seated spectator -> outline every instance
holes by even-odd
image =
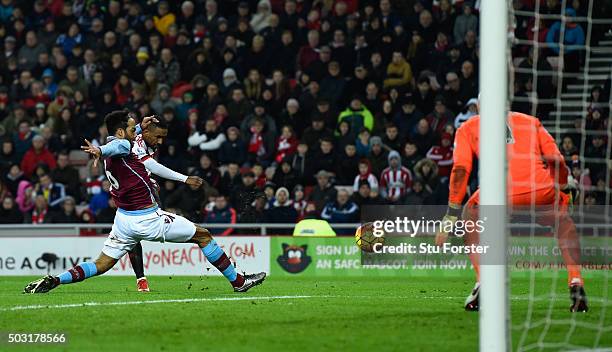
[[[417,148],[418,152],[421,157],[424,157],[425,153],[430,149],[433,144],[432,140],[434,137],[432,132],[430,128],[430,125],[427,119],[423,118],[417,124],[415,133],[412,135],[411,139],[414,143]]]
[[[155,98],[151,101],[150,105],[155,113],[160,115],[168,108],[173,109],[176,107],[176,103],[171,99],[170,94],[170,87],[165,84],[159,84],[157,87]]]
[[[309,204],[312,212],[314,209],[314,204],[310,203],[305,200],[304,187],[298,184],[293,189],[293,199],[292,199],[294,207],[298,215],[296,222],[298,222],[305,218],[305,217],[309,211]]]
[[[367,157],[371,150],[371,143],[370,138],[371,134],[370,131],[365,128],[363,128],[360,132],[357,139],[355,143],[357,156],[362,157]]]
[[[354,177],[353,188],[353,192],[357,192],[359,189],[359,185],[363,182],[367,182],[370,189],[378,190],[378,178],[373,174],[371,169],[371,165],[368,159],[361,159],[358,164],[358,175]]]
[[[401,51],[394,51],[392,55],[392,59],[387,67],[386,76],[387,77],[384,81],[383,88],[387,90],[397,87],[402,87],[407,85],[414,86],[412,69],[410,64],[406,61]]]
[[[426,157],[434,161],[438,166],[438,174],[442,180],[449,178],[451,171],[453,163],[453,146],[452,148],[453,136],[448,133],[443,133],[440,140],[440,145],[435,145],[427,152]]]
[[[457,115],[455,119],[454,126],[457,130],[461,125],[472,117],[478,114],[478,99],[476,98],[471,98],[466,104],[464,108],[466,112],[462,112]]]
[[[34,199],[34,206],[27,216],[26,219],[26,223],[35,224],[42,224],[48,222],[49,215],[48,212],[49,212],[47,200],[45,198],[42,194],[38,194]]]
[[[52,223],[61,223],[65,224],[70,223],[81,223],[81,218],[77,215],[75,205],[76,207],[76,203],[74,198],[70,196],[66,196],[61,203],[61,208],[51,211],[45,222]]]
[[[319,144],[322,139],[329,139],[333,138],[333,132],[331,129],[327,128],[324,120],[322,116],[316,113],[312,118],[310,127],[306,128],[302,136],[301,141],[307,145],[310,150],[315,150],[318,148]]]
[[[314,160],[313,171],[317,172],[321,170],[325,170],[330,172],[336,170],[336,157],[333,148],[333,141],[330,139],[323,139],[320,143],[318,150],[314,154]]]
[[[295,223],[299,215],[293,205],[293,201],[290,199],[290,195],[288,190],[284,187],[281,187],[276,190],[275,195],[275,200],[270,208],[266,212],[266,221],[272,223]],[[283,229],[276,229],[279,233],[283,233]]]
[[[293,155],[289,156],[289,160],[293,169],[296,173],[297,177],[303,181],[305,185],[312,185],[314,182],[313,175],[314,161],[313,154],[309,152],[309,147],[305,142],[300,142],[297,147],[297,151]]]
[[[421,160],[421,156],[418,154],[418,150],[416,144],[410,140],[406,141],[402,150],[402,165],[413,172],[414,167],[419,160]]]
[[[80,199],[80,179],[79,175],[78,170],[69,164],[69,156],[67,152],[60,152],[57,157],[57,168],[51,172],[52,179],[56,182],[63,184],[66,188],[66,193],[76,199]]]
[[[243,211],[247,207],[251,204],[257,191],[255,181],[255,175],[252,171],[248,170],[242,174],[241,183],[235,187],[233,192],[231,194],[231,204],[239,213]]]
[[[423,181],[418,178],[413,180],[412,186],[412,190],[406,197],[403,204],[412,205],[422,205],[431,204],[432,198],[432,193],[429,188],[425,187]]]
[[[108,199],[112,197],[110,197],[110,193],[111,183],[106,179],[102,179],[99,189],[96,193],[94,193],[90,200],[89,205],[89,209],[95,216],[102,210],[108,206]]]
[[[219,186],[219,192],[222,194],[232,194],[233,190],[242,183],[240,172],[240,169],[237,163],[232,162],[228,164],[227,171],[222,175],[221,180]]]
[[[104,208],[99,211],[96,217],[96,219],[97,223],[107,223],[109,224],[113,223],[117,208],[116,204],[114,201],[112,197],[108,199],[107,207]]]
[[[23,172],[26,177],[30,177],[36,168],[37,164],[45,164],[51,170],[55,169],[56,164],[55,162],[55,158],[47,148],[45,145],[45,140],[42,136],[36,135],[32,140],[32,148],[26,152],[21,161],[21,168]]]
[[[227,139],[222,143],[218,154],[219,162],[223,165],[227,164],[233,161],[239,165],[243,165],[247,161],[246,154],[246,144],[242,139],[239,132],[238,128],[233,126],[227,129]]]
[[[400,154],[396,151],[391,151],[388,156],[388,167],[383,170],[380,177],[380,190],[381,196],[391,203],[401,203],[408,192],[409,193],[411,189],[413,177],[411,171],[401,165],[401,159]]]
[[[436,163],[429,159],[426,158],[421,160],[416,164],[414,168],[415,176],[420,179],[423,183],[425,187],[429,191],[433,193],[439,185],[438,171],[438,167]]]
[[[284,125],[281,130],[281,136],[277,139],[276,146],[276,153],[274,161],[279,164],[288,156],[294,153],[297,149],[298,141],[295,135],[293,128],[289,125]]]
[[[440,136],[447,124],[451,123],[453,120],[453,116],[451,112],[447,109],[444,97],[438,94],[434,101],[434,109],[426,118],[430,128],[437,138]]]
[[[337,196],[335,201],[329,202],[326,204],[321,213],[321,218],[328,221],[330,223],[353,223],[359,221],[359,209],[358,205],[349,199],[349,193],[343,189],[337,192]],[[353,233],[351,229],[336,229],[336,233],[340,235],[345,235]]]
[[[315,176],[317,182],[315,187],[313,189],[308,198],[308,202],[314,202],[317,213],[321,213],[320,212],[326,204],[336,198],[336,190],[334,186],[330,183],[331,174],[325,170],[320,170]]]
[[[294,171],[291,166],[289,159],[284,159],[276,169],[272,181],[279,187],[284,187],[288,189],[293,189],[298,183],[298,179]]]
[[[356,138],[360,130],[365,127],[371,132],[374,126],[374,118],[371,112],[362,103],[361,98],[355,96],[351,101],[349,107],[339,114],[337,123],[339,124],[344,121],[347,121],[349,124],[351,137]]]
[[[235,224],[237,221],[237,213],[235,209],[230,206],[225,196],[221,195],[215,197],[214,207],[211,211],[207,212],[204,222],[208,224]],[[211,233],[216,236],[226,236],[231,234],[234,229],[230,227],[226,228],[210,228]]]
[[[57,210],[60,206],[66,196],[65,186],[63,184],[55,182],[49,174],[44,174],[39,177],[39,183],[36,184],[35,189],[36,195],[43,195],[48,205],[51,210]]]
[[[351,185],[353,182],[358,172],[359,157],[356,154],[356,148],[354,144],[350,143],[345,146],[342,154],[338,156],[338,160],[336,164],[336,180],[337,184],[342,185]]]
[[[16,224],[23,223],[23,217],[22,213],[12,197],[8,196],[2,197],[2,205],[0,209],[0,224]]]
[[[199,162],[199,167],[193,171],[193,175],[200,177],[209,185],[214,188],[219,188],[221,180],[221,175],[214,162],[208,154],[205,153],[200,156]]]
[[[199,148],[200,150],[215,153],[220,149],[222,143],[226,141],[225,135],[219,129],[219,127],[213,118],[205,121],[205,127],[203,133],[197,132],[193,134],[188,138],[188,142],[189,146],[195,148]]]
[[[379,175],[387,166],[388,162],[387,157],[388,153],[382,146],[382,140],[379,136],[375,136],[370,139],[371,147],[370,152],[367,157],[370,162],[371,167],[372,171],[375,175]]]
[[[256,119],[252,120],[250,129],[244,136],[245,143],[247,143],[247,159],[251,164],[260,163],[265,166],[269,165],[274,154],[274,134],[268,129],[266,127],[264,120],[257,117]]]
[[[398,130],[397,126],[392,123],[388,123],[385,128],[385,134],[382,139],[383,145],[385,149],[389,150],[393,150],[400,151],[402,144],[402,139],[399,134],[399,130]]]

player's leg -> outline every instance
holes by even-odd
[[[570,291],[570,298],[572,302],[570,309],[573,312],[584,312],[588,311],[586,296],[584,289],[584,283],[581,274],[580,243],[575,224],[568,211],[569,201],[569,196],[561,192],[554,188],[536,190],[535,199],[533,194],[524,194],[514,195],[511,199],[512,206],[521,205],[525,205],[535,203],[540,208],[537,220],[541,225],[551,226],[556,234],[559,247],[568,272],[568,284]]]
[[[138,291],[143,292],[148,292],[150,291],[147,279],[144,273],[143,253],[140,241],[128,254],[131,265],[137,279],[137,287]]]
[[[24,293],[45,293],[53,289],[62,284],[68,284],[80,282],[86,279],[97,275],[101,275],[111,269],[116,264],[118,260],[100,252],[100,256],[93,262],[83,262],[56,276],[48,275],[30,283],[24,288]]]
[[[251,275],[242,275],[237,273],[229,258],[226,254],[216,242],[208,230],[191,222],[183,217],[163,211],[158,211],[163,219],[165,240],[169,242],[175,242],[186,243],[184,242],[196,243],[201,249],[207,260],[221,272],[228,280],[236,292],[244,292],[264,281],[266,275],[265,272]]]

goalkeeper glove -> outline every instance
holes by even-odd
[[[453,230],[454,225],[458,219],[461,214],[461,205],[449,204],[446,215],[443,217],[440,230],[436,233],[435,242],[437,246],[442,246],[447,240],[449,235]]]
[[[575,199],[577,199],[579,195],[579,189],[578,189],[576,180],[570,175],[569,175],[567,180],[567,184],[562,187],[561,191],[569,196],[568,209],[569,214],[572,214],[574,209],[574,203]]]

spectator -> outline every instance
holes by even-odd
[[[307,202],[305,199],[304,187],[301,185],[296,185],[293,189],[293,199],[292,199],[294,207],[297,213],[298,217],[295,222],[298,222],[305,218],[310,212],[314,211],[314,204]]]
[[[34,189],[32,185],[29,181],[23,180],[19,182],[17,191],[16,202],[20,211],[23,213],[27,213],[31,211],[34,206]]]
[[[351,101],[349,107],[339,114],[337,123],[339,124],[344,121],[348,122],[350,129],[350,134],[352,139],[356,138],[360,130],[365,127],[370,131],[372,131],[374,124],[374,118],[371,112],[362,103],[361,99],[355,96]]]
[[[421,156],[419,155],[417,146],[413,141],[409,140],[404,143],[402,151],[402,165],[410,170],[414,170],[414,167],[419,160],[421,160]]]
[[[295,223],[297,219],[298,215],[296,210],[293,205],[293,201],[289,198],[290,194],[286,187],[281,187],[276,190],[275,195],[275,199],[273,203],[271,208],[266,211],[266,221],[272,223]],[[288,229],[278,229],[279,233],[283,233],[284,231],[288,231]]]
[[[194,133],[189,137],[188,142],[189,146],[194,148],[198,148],[203,151],[208,152],[215,154],[217,153],[221,146],[226,140],[225,134],[221,133],[217,124],[214,119],[210,119],[205,122],[205,126],[204,133],[200,134],[199,132]]]
[[[451,134],[444,132],[440,139],[440,145],[435,145],[427,152],[426,157],[429,159],[434,161],[438,166],[438,174],[443,181],[449,178],[452,167],[453,161],[453,147],[451,146],[453,141],[453,137]]]
[[[331,223],[353,223],[358,221],[359,217],[359,208],[356,203],[355,203],[349,199],[349,194],[346,190],[342,189],[337,192],[336,201],[327,203],[321,213],[321,218]],[[336,229],[336,233],[340,235],[345,235],[353,233],[351,229]]]
[[[210,186],[214,188],[219,188],[221,180],[221,174],[217,168],[214,161],[212,159],[209,154],[204,153],[200,156],[199,163],[199,167],[193,171],[193,175],[200,177]]]
[[[95,215],[99,214],[100,212],[108,206],[108,201],[110,197],[110,191],[111,185],[109,181],[105,178],[103,178],[97,191],[93,195],[90,200],[89,205],[89,210]]]
[[[78,171],[73,166],[69,165],[69,157],[68,153],[64,152],[60,152],[57,157],[57,168],[52,171],[51,175],[53,180],[57,182],[66,186],[66,193],[76,199],[79,199],[80,193],[80,179]]]
[[[78,71],[77,67],[73,66],[69,66],[66,73],[66,79],[62,80],[59,84],[58,89],[62,89],[64,87],[70,88],[70,90],[73,94],[79,92],[87,99],[89,92],[88,85],[87,87],[87,82],[79,77]]]
[[[320,170],[315,176],[317,183],[308,197],[308,201],[314,203],[317,213],[321,213],[320,212],[326,204],[336,198],[336,190],[334,186],[330,183],[331,174],[324,170]]]
[[[292,168],[296,173],[301,180],[307,185],[313,184],[313,177],[314,161],[311,153],[309,153],[309,146],[305,143],[301,142],[297,147],[297,151],[293,155],[289,156]]]
[[[418,109],[415,103],[414,97],[410,94],[400,98],[401,109],[395,114],[393,121],[399,130],[399,134],[403,136],[408,136],[414,131],[415,127],[420,119],[424,117],[423,113]]]
[[[451,112],[447,108],[445,100],[443,96],[440,95],[436,97],[435,102],[434,110],[426,117],[429,126],[435,135],[435,137],[439,137],[446,126],[453,121],[453,117]]]
[[[281,161],[280,165],[276,169],[272,180],[276,185],[280,187],[284,187],[288,189],[293,189],[297,185],[298,181],[297,177],[293,169],[292,169],[290,161],[287,159]]]
[[[270,26],[270,21],[272,14],[271,4],[269,0],[260,0],[257,5],[257,10],[250,21],[250,25],[254,32],[259,33],[266,28]]]
[[[297,149],[298,141],[294,134],[294,131],[291,125],[284,125],[281,130],[281,136],[277,139],[276,146],[276,151],[275,162],[278,163],[282,162],[286,157],[294,153]]]
[[[45,198],[42,194],[37,194],[34,199],[34,205],[31,211],[27,217],[26,222],[34,225],[43,223],[48,222],[49,218],[48,213],[49,212],[47,200]]]
[[[405,59],[400,51],[395,51],[393,54],[392,59],[387,68],[387,77],[384,81],[383,88],[388,90],[389,89],[397,87],[402,87],[408,85],[414,86],[412,69],[409,63]]]
[[[461,112],[456,116],[454,124],[455,129],[458,129],[461,125],[472,117],[478,114],[478,98],[471,98],[466,104],[464,108],[465,112]]]
[[[228,163],[227,171],[223,175],[219,187],[219,192],[225,195],[232,194],[235,188],[242,183],[241,177],[239,171],[240,171],[238,163],[233,162]]]
[[[438,168],[437,164],[433,161],[425,158],[421,160],[415,165],[414,169],[416,177],[422,181],[426,189],[433,193],[436,189],[439,183],[438,176]]]
[[[193,185],[182,184],[179,188],[169,195],[166,199],[166,207],[177,209],[187,218],[194,222],[202,221],[202,216],[201,212],[208,199],[206,192],[204,187],[200,187]]]
[[[43,43],[39,43],[36,33],[32,30],[26,32],[25,45],[20,48],[18,55],[19,66],[23,69],[28,70],[34,69],[38,62],[39,53],[40,54],[47,51],[47,49]]]
[[[573,20],[576,16],[576,11],[570,7],[565,10],[565,28],[562,29],[563,23],[560,21],[556,21],[550,28],[546,37],[546,41],[549,47],[555,54],[559,54],[560,50],[559,45],[562,30],[564,32],[563,38],[564,49],[564,56],[563,60],[564,64],[563,68],[564,72],[575,73],[579,71],[580,65],[580,52],[583,50],[579,47],[585,44],[585,33],[580,25]]]
[[[161,52],[160,60],[156,66],[156,77],[158,81],[171,87],[173,87],[175,83],[177,83],[180,78],[180,66],[179,62],[175,59],[171,50],[167,48],[163,48]]]
[[[15,151],[14,144],[12,140],[7,138],[2,141],[2,148],[0,152],[0,175],[5,175],[9,170],[11,166],[19,161]]]
[[[163,35],[167,35],[170,27],[172,25],[175,23],[176,17],[173,13],[169,11],[169,5],[167,1],[160,1],[157,7],[157,15],[153,17],[154,24],[157,31]]]
[[[222,143],[219,152],[219,161],[223,166],[231,161],[233,161],[240,165],[244,164],[246,160],[246,145],[242,139],[241,140],[239,129],[233,126],[227,129],[227,140]]]
[[[319,145],[321,140],[325,139],[329,139],[333,138],[333,131],[326,127],[326,125],[323,116],[316,114],[311,118],[311,127],[306,128],[302,136],[301,141],[307,145],[310,150],[316,150]]]
[[[23,223],[23,217],[22,213],[19,209],[12,197],[6,196],[2,198],[2,206],[0,209],[0,224],[16,224]]]
[[[37,195],[43,195],[49,208],[52,210],[55,210],[59,208],[62,202],[66,197],[65,185],[55,182],[49,174],[44,174],[39,177],[39,183],[37,183],[34,190]]]
[[[46,165],[49,169],[53,170],[56,166],[56,162],[54,157],[52,153],[48,150],[45,144],[44,137],[37,135],[32,138],[32,147],[25,154],[21,163],[21,168],[26,176],[26,177],[30,177],[34,171],[38,164],[42,164]]]
[[[358,172],[359,156],[356,155],[356,148],[353,142],[345,145],[343,152],[338,158],[335,171],[337,183],[340,185],[351,185],[356,176]]]
[[[411,171],[401,165],[401,159],[400,154],[396,151],[391,151],[388,156],[388,160],[389,166],[382,171],[380,178],[380,186],[381,196],[391,203],[397,204],[402,202],[406,194],[410,192],[413,177]]]
[[[358,170],[359,174],[355,177],[353,185],[353,191],[356,192],[359,190],[359,185],[363,182],[367,182],[370,189],[378,190],[378,180],[376,176],[372,173],[371,169],[371,165],[368,159],[360,159],[358,166]]]
[[[432,200],[432,194],[430,190],[424,186],[423,181],[418,178],[413,180],[411,192],[407,195],[404,202],[409,205],[428,205]]]
[[[478,19],[473,13],[473,4],[469,1],[465,1],[462,6],[463,10],[461,14],[456,17],[453,32],[454,40],[455,44],[460,44],[462,43],[466,33],[470,30],[476,32],[478,29]]]
[[[230,206],[225,196],[221,195],[215,197],[214,206],[212,210],[207,213],[205,220],[206,224],[235,224],[237,221],[237,213],[235,209]],[[231,234],[235,230],[230,227],[226,228],[211,228],[210,230],[213,235],[218,236],[226,236]]]
[[[333,149],[334,148],[332,139],[323,139],[320,143],[318,150],[314,154],[314,160],[313,171],[316,172],[323,170],[331,172],[331,170],[336,170],[336,156]]]
[[[371,149],[367,157],[370,163],[371,167],[371,171],[376,175],[380,175],[383,170],[387,167],[388,161],[387,159],[388,153],[383,147],[382,140],[379,136],[375,136],[370,139]]]
[[[61,203],[61,208],[56,210],[51,211],[49,215],[46,220],[46,222],[51,223],[60,223],[64,224],[73,223],[81,223],[81,218],[77,215],[75,206],[76,206],[75,199],[70,196],[66,196]]]

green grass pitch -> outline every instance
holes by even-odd
[[[462,311],[463,300],[473,285],[472,276],[460,277],[383,278],[379,277],[346,278],[269,277],[264,284],[245,294],[234,294],[227,283],[220,277],[149,277],[152,293],[135,292],[135,280],[131,277],[99,277],[77,284],[63,286],[47,294],[37,295],[23,295],[20,290],[34,277],[2,277],[0,288],[0,335],[15,332],[37,333],[48,332],[65,332],[69,342],[64,345],[17,345],[0,342],[0,351],[175,351],[183,350],[212,351],[476,351],[478,344],[478,314]],[[612,347],[612,291],[604,274],[587,273],[587,292],[591,298],[589,314],[573,315],[568,312],[569,301],[563,272],[553,278],[535,277],[533,281],[526,275],[514,275],[512,282],[511,308],[513,349],[529,346],[555,351],[571,345],[589,347]],[[39,305],[46,307],[13,310],[18,307]],[[189,302],[166,301],[196,299]],[[93,301],[97,305],[78,305]],[[142,304],[147,299],[156,303]],[[76,307],[62,307],[72,304]]]

